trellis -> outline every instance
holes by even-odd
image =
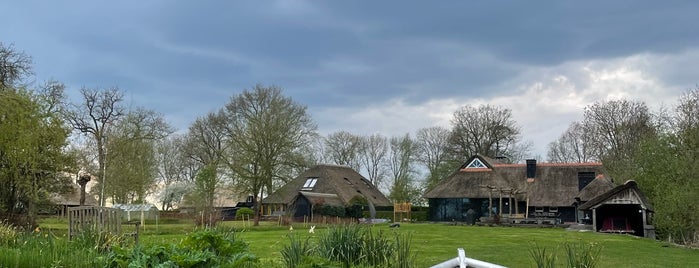
[[[108,232],[117,235],[121,233],[121,210],[116,208],[88,206],[82,206],[78,207],[74,207],[68,208],[69,224],[69,239],[87,229],[90,229],[99,232]]]
[[[394,203],[394,222],[398,221],[403,222],[402,221],[404,213],[407,213],[407,219],[411,219],[411,212],[412,204],[409,202],[405,202],[403,203]],[[396,215],[397,217],[398,215],[398,220],[397,219]]]

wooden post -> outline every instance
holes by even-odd
[[[488,209],[489,209],[488,213],[489,217],[493,217],[492,212],[493,212],[492,209],[492,189],[489,188],[489,204]]]
[[[499,202],[498,215],[502,216],[502,189],[499,189]]]
[[[592,210],[592,217],[593,231],[597,232],[596,217],[596,210],[594,207]]]
[[[139,242],[140,228],[139,229],[140,225],[140,222],[137,221],[135,224],[136,231],[135,232],[135,242],[138,246]]]
[[[525,214],[525,218],[528,218],[529,204],[529,197],[527,192],[526,199],[526,203]]]
[[[509,206],[508,207],[509,215],[511,218],[512,212],[512,192],[511,189],[508,195],[508,202]]]

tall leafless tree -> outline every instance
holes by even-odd
[[[174,190],[179,189],[183,187],[172,186],[177,183],[186,183],[190,178],[194,178],[195,174],[191,174],[192,169],[190,167],[192,162],[185,154],[185,135],[173,134],[158,143],[156,149],[156,161],[158,164],[158,174],[161,191],[158,195],[162,210],[170,210],[181,198],[183,193]]]
[[[32,61],[31,57],[24,53],[16,50],[13,45],[7,45],[7,46],[0,42],[0,91],[2,91],[17,86],[23,79],[32,74]]]
[[[389,169],[391,181],[390,192],[390,197],[396,202],[415,201],[413,200],[415,189],[415,174],[416,172],[414,163],[416,150],[414,140],[407,134],[403,136],[393,137],[390,139],[387,163]]]
[[[594,150],[613,176],[621,180],[629,179],[630,174],[627,172],[632,171],[633,159],[638,147],[644,139],[654,136],[657,130],[654,124],[653,115],[644,102],[623,100],[611,100],[613,101],[597,102],[585,108],[583,124],[586,134],[590,136],[590,140]]]
[[[519,148],[515,145],[520,141],[520,129],[512,117],[511,110],[491,105],[469,106],[471,105],[462,107],[454,113],[452,121],[452,132],[450,140],[450,152],[454,158],[459,160],[459,162],[464,161],[472,155],[479,154],[491,157],[505,157],[510,161],[514,162],[520,159],[512,159],[519,154],[513,151]]]
[[[548,147],[548,161],[560,163],[569,162],[583,162],[598,161],[598,153],[595,152],[595,148],[592,143],[592,138],[589,133],[586,133],[584,126],[578,122],[573,122],[568,128],[557,140],[550,143]]]
[[[99,202],[101,206],[105,206],[105,199],[104,192],[106,183],[104,175],[106,159],[106,142],[108,130],[108,126],[123,117],[125,113],[121,103],[123,100],[123,92],[115,87],[107,89],[99,89],[83,88],[80,90],[83,102],[78,104],[72,104],[66,113],[68,120],[74,129],[94,140],[97,147],[97,158],[99,167],[98,178],[101,190],[100,191]]]
[[[359,158],[370,180],[375,187],[380,187],[384,180],[386,175],[385,172],[385,162],[388,146],[388,142],[387,138],[379,134],[374,134],[372,135],[362,137],[362,146]]]
[[[355,170],[359,170],[360,166],[360,152],[362,148],[362,141],[361,137],[346,131],[339,131],[328,135],[325,139],[325,150],[328,155],[327,158],[335,164],[348,166]]]
[[[449,169],[443,166],[448,162],[449,158],[447,154],[449,143],[450,131],[443,127],[430,127],[419,129],[416,134],[416,160],[426,168],[428,172],[426,181],[428,190],[446,176]]]

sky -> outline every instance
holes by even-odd
[[[0,41],[32,56],[36,84],[51,79],[65,83],[69,98],[78,102],[80,87],[104,89],[116,86],[126,93],[126,104],[130,107],[143,107],[157,111],[181,133],[196,119],[223,107],[232,97],[257,84],[281,86],[285,95],[306,107],[323,135],[343,130],[362,135],[379,133],[388,136],[411,134],[421,128],[436,126],[450,127],[453,113],[462,106],[488,104],[510,109],[521,130],[523,141],[533,145],[529,156],[545,158],[548,144],[559,137],[571,122],[581,120],[585,107],[597,101],[624,99],[646,102],[652,109],[674,106],[679,96],[699,83],[699,28],[696,19],[699,2],[693,1],[313,1],[288,0],[267,1],[41,1],[0,1]]]

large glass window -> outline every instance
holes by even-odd
[[[487,168],[487,167],[481,160],[477,158],[473,158],[475,159],[473,160],[468,164],[466,168]]]
[[[302,190],[312,190],[315,185],[317,182],[318,178],[314,177],[308,177],[302,188]]]

